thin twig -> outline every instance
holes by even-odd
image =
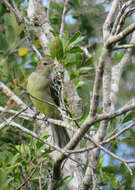
[[[65,151],[66,149],[59,148],[58,146],[54,145],[51,143],[50,143],[46,140],[38,135],[34,132],[33,132],[17,123],[13,122],[10,122],[10,126],[11,125],[18,128],[19,129],[25,133],[44,143],[49,147],[53,148],[53,149],[58,151],[58,152],[62,153],[68,157],[66,158],[68,158],[79,165],[84,165],[82,166],[86,167],[86,164],[80,162],[74,159],[70,156],[70,153],[68,153]]]
[[[61,38],[64,31],[65,17],[67,11],[68,5],[68,1],[70,0],[65,0],[64,5],[62,16],[61,21],[60,34],[60,36]]]
[[[71,124],[65,123],[64,121],[60,120],[58,120],[50,118],[46,118],[45,116],[41,115],[36,115],[36,112],[33,111],[32,113],[26,112],[24,112],[18,115],[18,117],[28,120],[30,120],[30,121],[34,119],[37,120],[43,121],[43,122],[47,119],[48,122],[54,124],[58,126],[60,126],[64,128],[70,129]],[[20,111],[16,111],[11,109],[4,108],[0,106],[0,112],[3,112],[8,113],[14,115],[12,114],[16,114]],[[71,118],[67,118],[71,120],[73,119]]]
[[[46,104],[50,105],[54,107],[60,112],[63,117],[64,115],[64,118],[75,121],[76,119],[69,117],[66,116],[65,112],[70,112],[68,110],[62,107],[62,110],[60,107],[53,103],[46,100],[44,100],[40,98],[34,96],[27,92],[27,94],[31,96],[32,98],[37,100],[45,104]]]
[[[22,165],[17,166],[19,167],[21,175],[22,175],[22,177],[27,189],[30,190],[32,190],[28,182],[29,182],[25,176]]]
[[[129,111],[130,111],[135,108],[135,103],[133,100],[133,103],[127,105],[127,104],[123,106],[123,107],[118,110],[108,114],[109,113],[102,114],[94,117],[93,119],[89,120],[89,117],[88,120],[89,125],[92,125],[96,123],[97,122],[108,119],[111,119],[115,117],[123,114]],[[49,122],[65,127],[66,127],[63,122],[59,120],[49,119],[48,120]],[[17,116],[21,115],[21,114],[25,116],[25,113],[22,113],[22,111],[18,112],[14,112]],[[28,114],[30,115],[27,116],[31,119],[33,119],[33,115]],[[45,120],[43,119],[39,117],[40,118],[36,117],[40,120]],[[83,125],[79,128],[82,128],[84,124],[81,124]],[[123,130],[126,129],[125,127]],[[26,108],[23,110],[24,111]],[[70,126],[69,127],[70,129]]]
[[[110,32],[111,26],[113,22],[115,15],[116,12],[118,7],[119,1],[117,0],[113,0],[112,3],[111,8],[103,25],[103,38],[104,44],[110,36]]]
[[[39,178],[39,189],[42,190],[42,163],[41,161],[40,165]]]
[[[28,109],[27,107],[23,109],[14,115],[12,116],[1,124],[0,125],[0,130],[4,128],[5,126],[10,124],[12,121],[14,119],[20,114]]]
[[[4,83],[0,81],[0,91],[1,89],[3,93],[9,98],[14,100],[14,102],[20,106],[22,107],[20,108],[26,108],[27,107],[28,109],[28,106],[17,96],[11,91],[12,90],[8,88]]]
[[[90,139],[93,143],[94,144],[101,150],[102,150],[108,154],[112,157],[124,163],[124,164],[127,168],[129,171],[131,175],[133,175],[132,171],[129,167],[127,163],[135,163],[135,160],[126,160],[113,153],[107,149],[105,148],[101,145],[95,141],[91,138]],[[89,148],[84,148],[84,150],[83,148],[84,152],[89,150],[87,149]],[[77,154],[77,151],[78,150],[75,150],[74,153],[76,151]],[[78,152],[78,153],[82,153],[80,152]]]
[[[4,5],[10,10],[14,13],[17,18],[20,19],[18,14],[17,14],[15,10],[7,0],[1,0]]]
[[[116,28],[116,30],[115,35],[119,33],[120,32],[123,25],[127,16],[129,16],[134,13],[135,9],[135,7],[130,9],[122,15],[118,24]]]
[[[85,47],[81,46],[81,47],[84,51],[87,57],[90,58],[92,57],[92,54],[90,54],[87,47]]]
[[[25,181],[15,190],[18,190],[22,188],[32,177],[37,169],[39,167],[40,163],[38,163],[35,168],[34,168],[29,176],[30,177],[27,177],[26,181]]]
[[[92,190],[96,190],[97,183],[96,176],[96,175],[93,168],[92,169],[92,177],[93,185]]]
[[[135,126],[135,122],[133,123],[128,126],[124,128],[116,134],[109,138],[106,138],[108,139],[101,141],[103,142],[98,143],[98,145],[103,145],[108,143],[114,140],[129,129],[134,126]],[[92,150],[93,149],[97,147],[98,146],[95,146],[96,144],[95,140],[91,137],[87,136],[87,138],[91,138],[90,139],[93,143],[94,145],[95,143],[95,145],[88,146],[87,148],[78,149],[74,150],[67,150],[67,152],[74,153],[79,153]]]
[[[133,103],[123,106],[123,107],[116,111],[108,114],[102,114],[97,116],[92,119],[89,120],[89,117],[87,123],[82,124],[82,125],[79,130],[83,127],[84,124],[87,124],[91,126],[92,125],[96,123],[97,122],[108,119],[111,119],[115,117],[125,113],[135,108],[135,103],[133,100]],[[60,121],[59,120],[57,121],[58,120],[49,119],[49,122],[56,123],[58,124],[57,122],[60,122],[59,125],[61,123],[61,125],[61,126],[65,127],[63,126],[67,127]],[[21,110],[20,112],[17,112],[15,116],[19,116],[21,114]],[[9,118],[9,122],[11,121],[14,116],[12,117],[11,118],[10,120]],[[128,129],[128,128],[124,128],[123,131]],[[132,127],[133,126],[128,126],[129,128]],[[33,118],[33,116],[29,116],[32,118]],[[24,111],[26,108],[23,110]],[[134,125],[133,123],[132,125]],[[105,141],[107,141],[106,139]]]
[[[51,0],[49,0],[48,3],[47,16],[48,21],[49,20],[50,8]]]
[[[59,107],[55,104],[46,100],[36,97],[27,92],[28,95],[34,99],[39,101],[45,104],[51,105],[52,106],[56,108],[60,111],[61,111]]]
[[[135,44],[127,44],[123,45],[118,45],[113,47],[112,50],[123,49],[131,48],[135,47]]]
[[[107,143],[110,142],[118,137],[125,132],[131,128],[135,126],[135,122],[134,122],[129,125],[125,127],[117,133],[111,137],[109,137],[103,141],[103,143]]]
[[[126,2],[125,5],[124,3],[120,10],[117,16],[113,25],[112,32],[111,30],[111,35],[114,35],[116,33],[116,29],[119,24],[121,16],[122,16],[128,5],[127,4]]]
[[[135,23],[132,23],[132,24],[128,26],[122,31],[118,34],[111,37],[106,41],[105,46],[107,48],[111,46],[113,44],[121,40],[125,37],[131,33],[135,30]]]

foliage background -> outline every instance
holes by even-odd
[[[80,42],[80,46],[87,47],[91,56],[88,60],[81,52],[79,57],[75,57],[77,52],[71,54],[71,60],[68,60],[66,67],[68,70],[78,92],[84,103],[84,114],[80,124],[86,117],[89,108],[88,101],[90,97],[88,92],[92,90],[94,75],[94,63],[98,58],[101,52],[102,45],[102,27],[112,1],[78,0],[70,0],[67,13],[65,20],[65,30],[68,33],[70,40],[76,32],[80,31],[82,37],[84,35],[84,41]],[[0,184],[1,190],[9,190],[16,189],[22,182],[22,176],[20,168],[22,167],[27,177],[31,175],[35,168],[35,171],[27,185],[33,190],[39,189],[39,184],[41,180],[43,190],[47,189],[48,180],[52,166],[52,161],[49,156],[49,154],[52,150],[47,148],[45,152],[41,152],[45,145],[13,127],[8,126],[2,130],[0,136]],[[28,96],[25,91],[28,76],[35,68],[39,61],[27,42],[23,24],[18,22],[13,12],[9,10],[0,2],[0,80],[5,84],[27,104],[32,107],[32,104]],[[134,176],[130,176],[127,170],[124,166],[101,151],[101,157],[97,165],[97,170],[98,182],[101,189],[134,189],[135,185]],[[134,54],[135,49],[133,47],[130,63],[128,63],[124,69],[120,85],[119,100],[117,106],[119,107],[125,103],[131,98],[134,97],[135,92],[134,77],[135,73]],[[131,158],[135,157],[134,149],[135,143],[134,133],[135,134],[134,128],[132,128],[118,139],[106,146],[113,152],[125,158]],[[53,27],[55,32],[58,33],[60,28],[62,11],[64,2],[62,1],[51,1],[50,8],[50,14],[49,18],[50,22]],[[118,126],[122,128],[134,119],[134,112],[112,119],[111,124],[110,131],[114,130]],[[0,106],[11,108],[19,110],[19,107],[7,96],[0,90]],[[15,0],[16,3],[24,17],[27,17],[26,11],[27,7],[27,1],[21,0]],[[117,50],[112,53],[113,65],[120,61],[124,54],[124,50]],[[39,40],[37,39],[32,27],[28,26],[32,36],[32,41],[41,53],[43,53]],[[15,118],[15,120],[31,130],[34,130],[33,123],[24,119]],[[66,185],[73,176],[68,176],[61,181],[61,189],[67,189]],[[1,112],[0,117],[0,122],[3,122],[9,115],[5,112]],[[134,15],[127,18],[125,26],[134,21]],[[122,40],[120,44],[124,44],[131,37],[130,34],[126,39]],[[102,100],[98,111],[100,114],[102,106]],[[48,2],[44,1],[46,11]],[[46,133],[43,138],[49,138]],[[41,172],[40,164],[41,162],[43,166]],[[133,166],[133,172],[135,176],[135,170]],[[8,1],[13,5],[13,1]]]

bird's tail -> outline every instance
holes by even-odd
[[[70,138],[68,134],[68,133],[65,128],[55,125],[50,126],[52,127],[52,131],[54,142],[55,144],[61,148],[62,148],[69,142]]]

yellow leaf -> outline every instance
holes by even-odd
[[[20,56],[24,56],[26,53],[27,55],[28,49],[26,48],[20,48],[18,52],[19,57]]]
[[[40,48],[40,41],[38,40],[37,39],[34,43],[34,44],[36,48]]]

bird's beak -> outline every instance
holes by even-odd
[[[49,66],[54,67],[55,65],[56,64],[53,63],[49,64]]]

